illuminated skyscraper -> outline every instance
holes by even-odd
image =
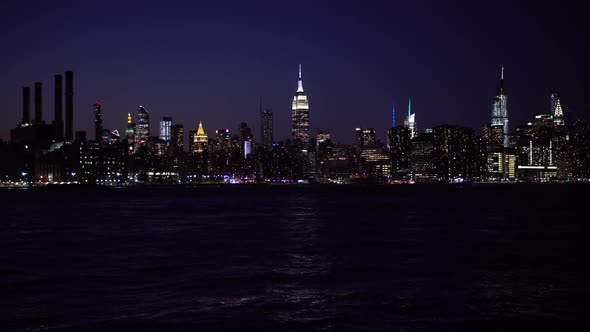
[[[310,140],[309,125],[310,120],[309,115],[309,104],[306,93],[304,91],[302,81],[302,74],[301,65],[299,65],[299,72],[298,87],[296,93],[293,98],[292,107],[292,138],[295,143],[300,145],[304,148],[308,146]]]
[[[503,74],[504,70],[503,66],[501,72],[501,77],[498,90],[498,94],[494,99],[493,104],[491,124],[492,126],[499,125],[503,126],[503,146],[507,148],[509,145],[509,135],[508,118],[507,101],[507,97],[504,90],[504,79]]]
[[[133,122],[132,123],[132,118],[130,113],[128,113],[127,118],[127,126],[125,132],[128,148],[128,154],[133,154],[135,145],[134,143],[135,141],[135,136],[134,138],[135,132],[135,126]]]
[[[203,153],[207,150],[208,138],[208,137],[202,126],[202,122],[199,122],[199,127],[197,131],[197,132],[192,135],[192,141],[191,152],[195,154]]]
[[[241,122],[240,125],[239,129],[240,137],[239,135],[240,143],[240,147],[242,154],[245,158],[250,154],[252,153],[252,147],[253,137],[251,129],[246,122]]]
[[[171,141],[171,134],[172,118],[170,117],[163,117],[161,121],[160,122],[160,136],[159,138],[164,141],[167,146],[169,146]]]
[[[94,104],[95,122],[95,141],[98,141],[97,142],[102,140],[103,132],[103,124],[101,110],[101,105],[98,101]]]
[[[553,115],[554,122],[555,128],[559,129],[563,128],[564,124],[564,116],[563,111],[558,94],[556,93],[558,92],[553,92],[551,95],[551,115]]]
[[[267,109],[261,112],[261,141],[264,146],[271,146],[274,140],[273,125],[273,112]]]
[[[141,105],[138,114],[138,121],[136,125],[135,132],[135,142],[136,146],[141,145],[148,141],[149,135],[149,128],[150,130],[149,121],[149,112]]]
[[[357,143],[358,145],[360,150],[371,149],[375,147],[376,141],[376,132],[374,128],[356,128],[357,139]]]
[[[404,126],[409,129],[410,133],[410,138],[412,139],[418,136],[418,131],[416,122],[415,117],[415,113],[412,113],[411,106],[411,98],[409,99],[408,110],[408,114],[404,121]]]
[[[220,130],[216,130],[217,144],[217,149],[219,150],[223,150],[229,153],[231,151],[232,145],[232,139],[230,129],[218,129]]]

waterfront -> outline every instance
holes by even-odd
[[[3,331],[92,331],[136,330],[175,331],[244,329],[294,331],[325,330],[341,331],[378,330],[446,331],[451,330],[570,330],[575,322],[588,326],[586,300],[590,296],[586,258],[589,251],[587,207],[579,202],[590,193],[588,185],[510,185],[438,186],[233,186],[106,188],[59,187],[0,191],[0,205],[4,213],[0,227],[0,304],[4,308],[0,320]]]

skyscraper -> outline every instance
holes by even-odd
[[[138,114],[138,119],[137,124],[135,130],[135,142],[136,146],[141,145],[148,141],[149,135],[149,128],[150,130],[149,121],[149,112],[142,106],[140,106]]]
[[[244,157],[247,157],[252,151],[252,147],[253,137],[251,129],[246,122],[241,122],[239,127],[239,131],[240,147],[242,153]]]
[[[171,125],[171,145],[173,154],[177,156],[182,154],[182,153],[184,149],[184,128],[182,124]]]
[[[94,104],[95,122],[95,141],[100,141],[102,140],[103,132],[103,124],[101,110],[101,105],[98,101]]]
[[[551,115],[553,115],[554,123],[556,129],[560,129],[563,128],[564,124],[564,115],[563,111],[558,94],[556,93],[558,92],[553,92],[551,95]]]
[[[132,118],[130,113],[128,113],[127,118],[127,126],[125,132],[127,141],[128,149],[128,154],[133,154],[135,145],[134,143],[135,141],[135,126],[133,122],[132,123]]]
[[[172,118],[170,117],[163,117],[161,121],[160,122],[160,136],[159,138],[164,141],[167,146],[169,146],[171,141],[171,134]]]
[[[274,140],[273,125],[273,112],[267,109],[266,109],[261,112],[261,141],[264,146],[271,146]]]
[[[409,99],[408,108],[408,114],[405,120],[404,121],[404,126],[410,130],[410,138],[412,139],[418,136],[418,132],[417,126],[415,118],[415,113],[412,113],[412,109],[411,98]]]
[[[199,126],[197,132],[192,134],[191,137],[192,141],[191,152],[195,154],[203,153],[207,150],[208,138],[208,137],[202,125],[202,122],[199,122]]]
[[[376,142],[376,132],[374,128],[356,128],[357,142],[358,145],[361,151],[362,150],[374,148],[374,146]]]
[[[302,81],[302,74],[301,65],[299,65],[299,71],[298,88],[293,98],[292,107],[292,138],[295,143],[305,148],[308,146],[310,139],[309,126],[309,104],[306,93],[304,91]]]
[[[501,73],[501,78],[499,84],[498,93],[494,99],[493,104],[491,124],[492,126],[499,125],[503,126],[503,146],[507,148],[509,145],[509,135],[508,118],[507,101],[507,97],[504,90],[504,69],[502,66]]]

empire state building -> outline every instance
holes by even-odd
[[[302,74],[301,65],[299,65],[299,71],[298,88],[293,98],[292,107],[292,140],[303,147],[308,147],[310,139],[309,124],[309,104],[306,93],[304,92],[302,82]]]

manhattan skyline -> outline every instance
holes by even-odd
[[[172,2],[168,8],[158,8],[149,3],[121,8],[107,1],[98,8],[82,8],[68,2],[59,2],[54,8],[40,2],[28,10],[11,3],[1,24],[5,51],[2,57],[3,76],[0,80],[0,138],[7,140],[9,130],[21,121],[21,90],[39,80],[43,85],[43,119],[49,122],[53,119],[53,75],[70,69],[76,73],[74,129],[92,133],[94,102],[101,101],[104,127],[124,131],[127,112],[135,115],[140,104],[149,109],[153,127],[165,115],[193,130],[201,120],[206,130],[229,127],[234,132],[241,121],[247,121],[256,133],[260,132],[259,114],[260,96],[263,106],[274,113],[275,141],[290,137],[291,100],[297,86],[297,65],[303,63],[305,89],[309,96],[311,135],[318,129],[329,129],[335,140],[346,143],[354,142],[354,127],[374,127],[380,140],[391,122],[392,102],[398,111],[397,123],[401,123],[410,97],[421,130],[443,122],[480,129],[489,119],[501,67],[505,67],[506,90],[509,97],[510,130],[527,122],[534,114],[550,113],[549,100],[551,91],[558,90],[565,113],[574,112],[577,118],[588,118],[588,106],[584,96],[589,84],[584,78],[588,73],[587,52],[583,47],[581,23],[573,5],[565,4],[555,7],[504,6],[500,3],[473,8],[459,2],[446,5],[431,3],[356,7],[300,4],[300,8],[281,9],[277,4],[254,2],[251,7],[230,3],[229,8],[194,8],[180,2]]]

